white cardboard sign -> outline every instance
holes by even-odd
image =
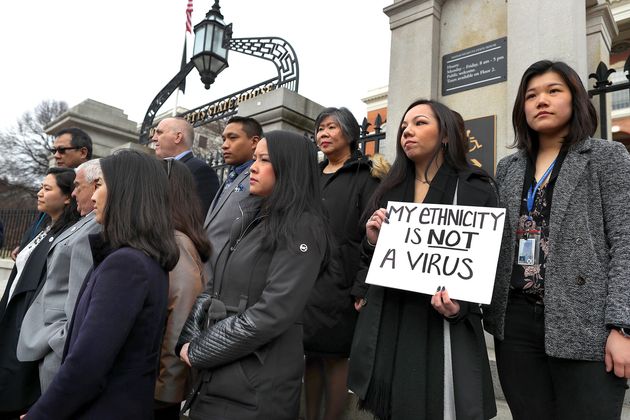
[[[367,277],[366,283],[434,295],[438,286],[445,286],[451,298],[473,302],[489,304],[491,300],[506,211],[500,208],[390,202],[387,208],[389,222],[382,225]]]

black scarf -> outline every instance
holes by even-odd
[[[378,418],[382,420],[413,418],[439,420],[443,419],[444,403],[444,360],[443,317],[433,309],[430,303],[431,296],[402,290],[385,288],[374,366],[374,369],[365,399],[359,402],[360,408],[369,410]],[[457,174],[444,163],[436,175],[423,202],[433,204],[452,204],[457,182]],[[414,173],[410,172],[405,181],[384,195],[381,206],[386,207],[387,201],[398,201],[413,202],[415,191]]]

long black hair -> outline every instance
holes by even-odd
[[[184,233],[193,243],[203,263],[208,260],[210,254],[211,246],[203,229],[203,219],[200,201],[197,194],[193,176],[189,169],[180,161],[173,159],[165,159],[162,162],[167,174],[169,185],[169,189],[170,211],[174,229]]]
[[[409,176],[413,176],[415,172],[415,163],[407,157],[401,145],[401,140],[403,132],[402,125],[405,116],[409,110],[419,105],[428,105],[432,110],[438,122],[439,132],[438,131],[439,140],[427,166],[428,169],[438,157],[442,149],[445,163],[458,172],[462,170],[471,170],[476,171],[467,160],[466,139],[455,114],[450,108],[434,100],[420,99],[410,104],[404,112],[398,127],[396,142],[396,155],[395,160],[388,174],[378,186],[371,198],[362,219],[364,219],[380,206],[380,201],[386,192],[399,185]]]
[[[51,227],[50,234],[55,234],[63,230],[80,219],[80,215],[75,198],[71,196],[74,186],[73,184],[76,176],[74,169],[59,167],[48,168],[47,175],[53,175],[56,183],[63,194],[69,198],[69,203],[64,206],[62,214]]]
[[[141,152],[130,150],[122,150],[100,160],[100,164],[107,189],[107,197],[103,220],[103,237],[113,249],[127,246],[142,250],[159,263],[161,267],[168,271],[172,270],[179,258],[179,251],[175,241],[169,210],[168,184],[167,175],[157,159]]]
[[[275,184],[270,195],[264,199],[262,209],[266,216],[266,236],[270,246],[274,247],[291,239],[303,214],[308,211],[316,220],[321,222],[321,234],[325,236],[327,244],[330,240],[330,233],[327,227],[325,214],[322,206],[316,148],[314,144],[304,136],[286,131],[272,131],[265,134],[269,156],[275,176]]]
[[[548,72],[554,72],[561,77],[569,89],[572,97],[572,113],[569,123],[569,130],[567,135],[563,140],[563,148],[567,148],[572,145],[593,135],[597,126],[597,115],[595,109],[581,80],[577,73],[564,62],[545,60],[541,60],[531,65],[523,74],[515,101],[512,116],[512,120],[515,136],[514,143],[510,146],[525,150],[531,155],[535,154],[538,148],[538,133],[528,126],[524,108],[525,104],[527,87],[532,78]]]

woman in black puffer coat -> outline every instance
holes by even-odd
[[[233,223],[229,243],[219,253],[207,290],[199,296],[182,331],[176,351],[184,361],[197,370],[199,379],[189,401],[191,419],[253,420],[295,420],[299,414],[299,401],[303,370],[302,326],[301,319],[311,288],[327,261],[329,250],[329,236],[317,182],[317,165],[315,147],[304,137],[286,131],[271,131],[258,142],[250,174],[250,196],[240,202],[241,216]]]
[[[320,182],[323,205],[326,211],[333,238],[331,261],[326,271],[318,279],[305,310],[304,323],[306,415],[308,420],[318,420],[322,397],[326,395],[324,419],[337,419],[342,415],[347,399],[347,389],[346,384],[349,352],[357,316],[355,305],[359,305],[367,290],[364,283],[355,281],[359,262],[361,246],[365,231],[360,219],[370,198],[378,183],[378,178],[373,175],[373,162],[358,150],[359,124],[347,108],[327,108],[316,118],[315,133],[318,146],[327,158],[320,164]]]

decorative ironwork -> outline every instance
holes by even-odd
[[[140,132],[140,143],[144,144],[149,142],[149,131],[157,112],[171,95],[179,86],[189,73],[194,67],[194,63],[190,60],[165,86],[156,96],[151,103],[144,117]]]
[[[385,131],[382,131],[383,120],[380,114],[377,114],[375,120],[374,129],[373,133],[369,133],[369,127],[373,125],[365,118],[362,120],[360,135],[358,142],[359,148],[364,154],[372,154],[379,153],[380,147],[380,142],[385,139],[386,135]],[[373,143],[373,148],[367,146]]]
[[[613,69],[609,69],[605,63],[600,62],[595,73],[589,74],[589,79],[595,79],[594,88],[588,91],[590,97],[598,96],[600,101],[599,105],[600,135],[601,138],[606,139],[608,135],[607,120],[607,101],[606,94],[609,93],[622,90],[629,90],[630,95],[630,55],[626,60],[624,66],[624,71],[628,82],[616,84],[609,80],[610,75],[617,71]]]
[[[248,55],[271,61],[275,64],[278,74],[278,85],[285,87],[290,90],[297,92],[299,81],[299,69],[298,60],[295,52],[291,45],[282,38],[274,37],[266,37],[262,38],[238,38],[230,40],[229,49],[235,51]]]
[[[244,54],[274,62],[278,76],[259,83],[179,115],[185,118],[195,126],[201,125],[236,114],[239,103],[280,87],[284,87],[297,93],[299,82],[299,67],[296,53],[290,44],[282,38],[272,37],[259,37],[255,38],[239,38],[231,39],[229,43],[229,49]],[[181,82],[194,67],[193,63],[189,62],[160,92],[149,106],[140,131],[140,144],[148,143],[150,139],[150,133],[155,116],[162,105],[178,87]]]

